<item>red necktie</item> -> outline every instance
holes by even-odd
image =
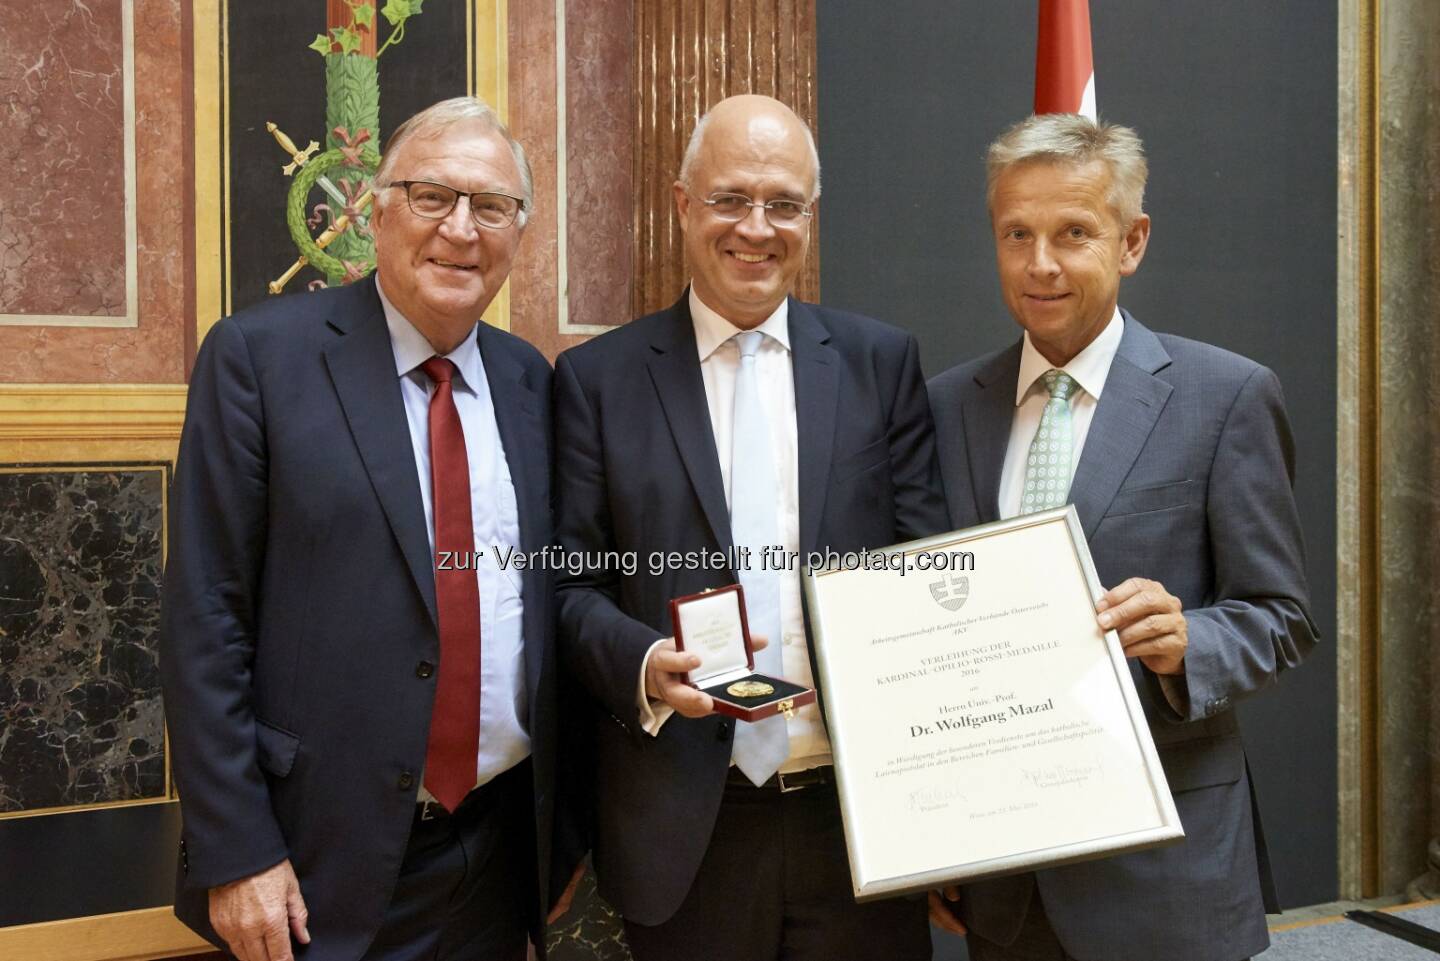
[[[478,587],[473,559],[475,548],[472,523],[469,469],[462,426],[452,391],[453,362],[434,356],[420,366],[435,385],[429,408],[429,427],[436,558],[446,554],[455,561],[442,570],[437,562],[435,576],[440,648],[440,660],[425,763],[424,785],[447,810],[454,811],[476,782],[480,700],[481,630]]]

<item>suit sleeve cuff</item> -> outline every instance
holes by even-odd
[[[1186,675],[1155,675],[1162,694],[1169,705],[1181,718],[1188,717],[1190,700]]]
[[[662,701],[652,701],[645,693],[645,682],[650,655],[669,638],[660,638],[648,649],[645,656],[642,660],[639,675],[636,700],[641,728],[649,735],[656,736],[665,723],[674,714],[674,709]]]

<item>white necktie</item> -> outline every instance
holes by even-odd
[[[749,564],[737,572],[745,596],[748,623],[752,634],[766,636],[770,644],[755,654],[757,671],[779,678],[782,670],[778,571],[762,569],[762,555],[766,547],[778,546],[775,472],[771,454],[771,436],[760,394],[756,355],[765,335],[758,331],[746,331],[734,337],[741,355],[735,385],[731,464],[731,513],[732,539],[736,548],[750,548]],[[783,717],[776,716],[757,722],[737,725],[732,757],[737,766],[757,787],[767,782],[789,755],[788,729]]]

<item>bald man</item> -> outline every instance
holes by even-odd
[[[874,320],[796,301],[790,295],[808,250],[820,169],[812,135],[790,109],[769,98],[742,95],[719,103],[695,128],[673,190],[692,280],[676,304],[561,354],[556,373],[558,531],[564,547],[592,560],[633,551],[642,561],[637,572],[591,565],[569,573],[559,584],[562,662],[609,718],[598,723],[594,860],[601,892],[623,915],[631,948],[639,961],[930,958],[925,906],[915,899],[854,904],[826,728],[817,706],[802,707],[793,719],[740,724],[715,714],[710,698],[680,681],[699,659],[674,650],[669,600],[738,581],[745,587],[751,630],[771,642],[764,654],[787,679],[813,686],[818,678],[803,611],[798,570],[648,569],[643,560],[656,552],[724,551],[759,540],[799,555],[880,547],[947,529],[930,417],[914,337]]]

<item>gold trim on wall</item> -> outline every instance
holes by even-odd
[[[0,384],[0,463],[16,464],[35,463],[55,464],[118,461],[174,461],[184,417],[186,390],[184,385],[83,384],[65,385]]]
[[[467,7],[467,17],[473,26],[467,33],[468,94],[479,98],[492,106],[504,122],[509,123],[508,100],[508,15],[507,0],[476,0]],[[507,331],[511,329],[511,282],[507,279],[483,316],[484,320],[494,326]]]
[[[195,306],[196,344],[200,344],[215,322],[232,312],[228,235],[230,231],[228,113],[229,68],[227,28],[229,0],[194,0],[195,192]],[[508,118],[508,79],[507,0],[473,0],[467,5],[466,58],[467,93],[491,103],[503,119]],[[483,316],[487,323],[510,330],[510,292],[508,280]]]
[[[1380,333],[1380,208],[1379,145],[1380,61],[1379,0],[1340,0],[1338,37],[1337,318],[1337,692],[1339,893],[1342,898],[1367,898],[1379,895],[1380,795],[1381,775],[1377,708],[1380,660]]]
[[[148,909],[0,928],[0,957],[19,959],[45,959],[49,961],[146,961],[214,951],[213,947],[177,920],[169,906]]]
[[[223,192],[220,159],[228,155],[222,118],[226,107],[224,100],[228,77],[223,74],[217,77],[214,67],[223,64],[221,53],[225,20],[222,10],[223,0],[193,0],[194,185],[195,199],[194,219],[196,344],[200,343],[209,329],[225,312],[226,303],[222,297],[222,216]]]

